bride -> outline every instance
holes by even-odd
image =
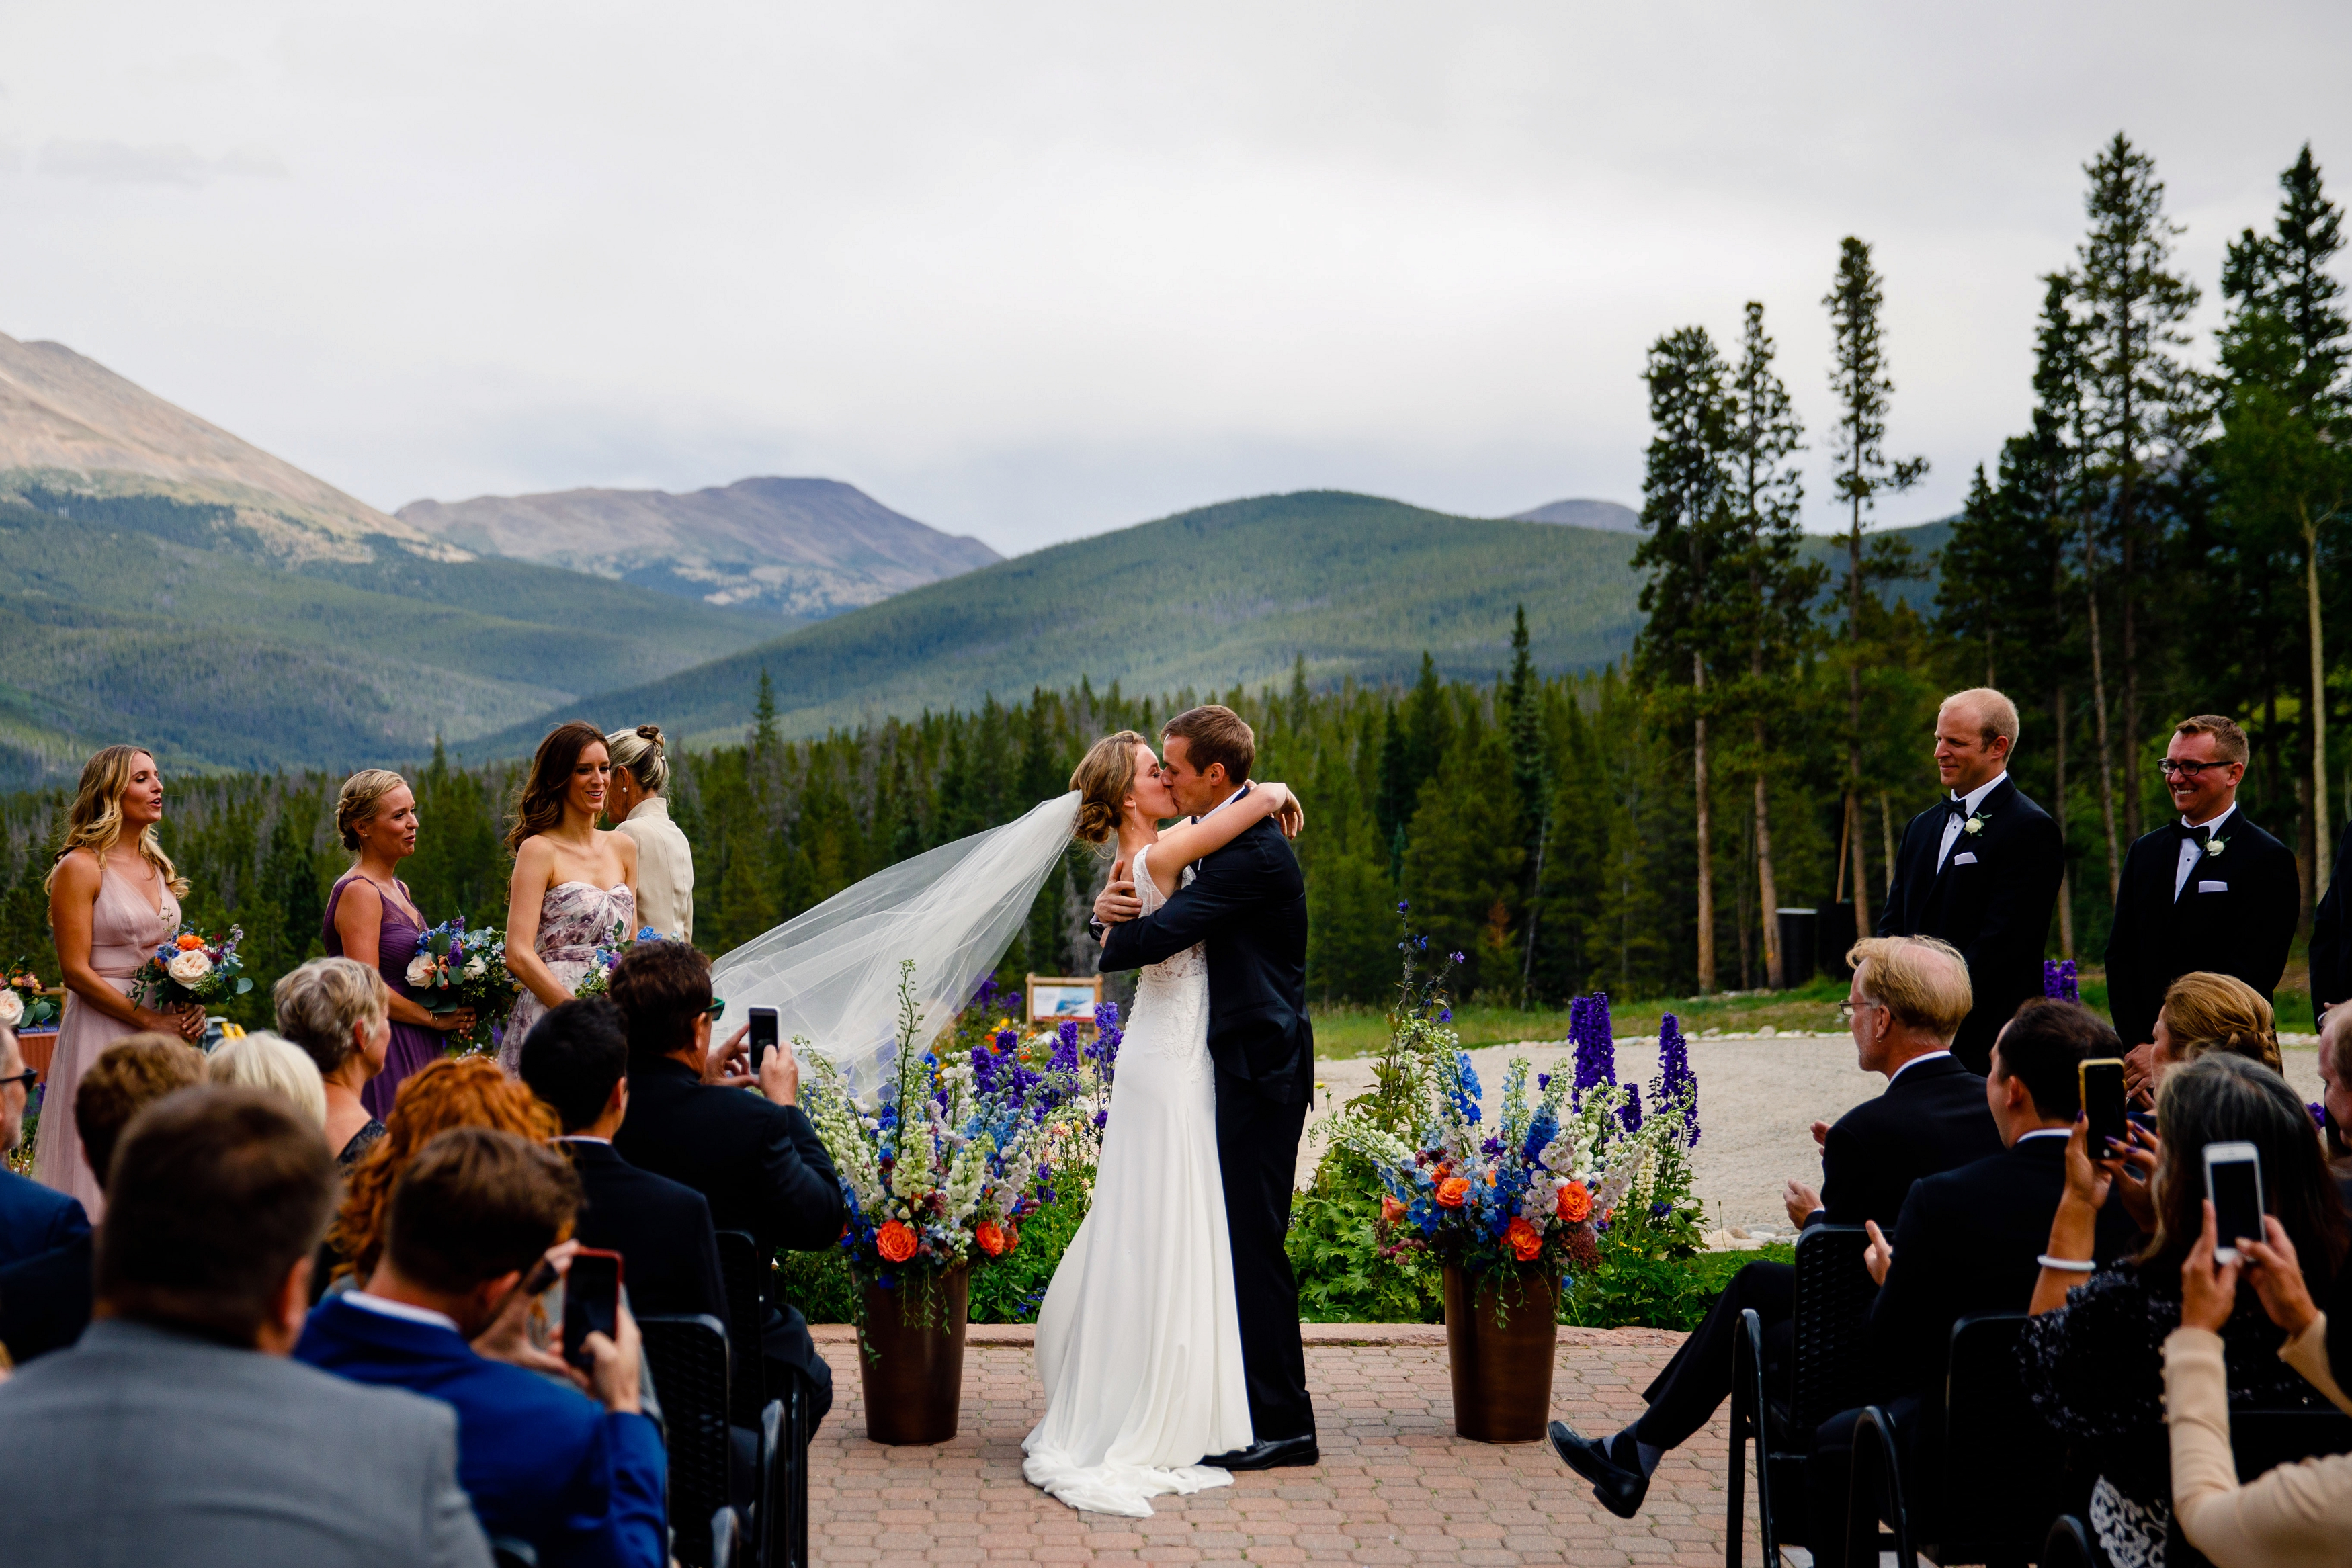
[[[1216,1145],[1213,1079],[1207,1048],[1208,977],[1198,946],[1143,969],[1122,1043],[1089,1211],[1056,1270],[1038,1315],[1034,1360],[1047,1396],[1047,1413],[1024,1441],[1025,1477],[1034,1484],[1076,1509],[1139,1517],[1150,1515],[1150,1497],[1230,1484],[1231,1473],[1198,1463],[1202,1456],[1249,1448],[1252,1443],[1228,1234]],[[1180,814],[1155,753],[1140,735],[1125,730],[1097,742],[1071,779],[1079,798],[1076,837],[1099,844],[1117,833],[1119,877],[1129,865],[1147,915],[1190,877],[1192,864],[1269,815],[1295,834],[1300,812],[1284,785],[1261,782],[1205,817],[1160,831],[1155,823]]]

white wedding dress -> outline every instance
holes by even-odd
[[[1216,1148],[1213,1085],[1206,1042],[1209,998],[1205,956],[1198,946],[1143,969],[1121,1048],[1090,1209],[1053,1277],[1036,1322],[1035,1363],[1047,1396],[1046,1414],[1024,1441],[1025,1478],[1076,1509],[1136,1517],[1151,1515],[1149,1498],[1231,1484],[1231,1473],[1196,1463],[1202,1458],[1252,1444],[1229,1239]],[[1135,856],[1134,881],[1146,915],[1164,903],[1146,866],[1148,848]]]

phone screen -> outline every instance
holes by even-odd
[[[2128,1145],[2125,1088],[2125,1063],[2119,1059],[2096,1059],[2082,1061],[2079,1071],[2082,1103],[2087,1124],[2086,1132],[2092,1155],[2095,1159]]]
[[[754,1007],[749,1010],[749,1033],[748,1041],[751,1071],[756,1076],[768,1051],[776,1048],[779,1042],[778,1011],[774,1009]]]
[[[2209,1147],[2207,1161],[2208,1195],[2215,1206],[2217,1257],[2226,1263],[2236,1259],[2236,1241],[2242,1239],[2261,1239],[2265,1236],[2259,1155],[2251,1144]]]
[[[601,1333],[616,1339],[622,1272],[622,1256],[616,1252],[584,1249],[574,1255],[565,1278],[563,1344],[566,1360],[585,1370],[590,1364],[584,1343],[590,1333]]]

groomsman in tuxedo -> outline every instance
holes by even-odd
[[[2110,1009],[2122,1041],[2135,1049],[2149,1041],[2168,984],[2184,973],[2202,971],[2232,975],[2269,999],[2282,975],[2299,915],[2300,884],[2293,852],[2276,838],[2251,821],[2234,801],[2249,752],[2244,732],[2229,717],[2207,715],[2182,720],[2159,766],[2179,819],[2137,840],[2126,857],[2106,956]]]
[[[1938,710],[1934,757],[1947,797],[1907,824],[1876,935],[1939,936],[1966,956],[1975,1004],[1950,1048],[1971,1073],[1988,1071],[1993,1039],[2023,1000],[2042,995],[2042,961],[2063,867],[2063,843],[2053,820],[2011,780],[2006,768],[2019,735],[2018,710],[2003,693],[1978,687],[1949,695]]]

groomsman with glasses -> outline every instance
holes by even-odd
[[[2232,975],[2269,999],[2283,975],[2300,912],[2300,880],[2293,853],[2282,841],[2250,821],[2234,800],[2248,755],[2247,738],[2229,717],[2204,714],[2180,721],[2158,766],[2179,819],[2137,840],[2126,856],[2105,958],[2110,1009],[2119,1035],[2128,1048],[2149,1043],[2166,989],[2180,975],[2199,971]],[[2144,1062],[2147,1053],[2135,1049],[2132,1057]]]
[[[1994,1037],[2023,1001],[2042,995],[2042,964],[2063,868],[2063,843],[2053,818],[2011,781],[2006,768],[2019,736],[2019,711],[2003,694],[1988,686],[1948,695],[1939,710],[1935,733],[1935,759],[1947,797],[1907,824],[1875,935],[1938,937],[1958,948],[1966,958],[1975,1005],[1951,1044],[1952,1054],[1973,1073],[1988,1072]]]

